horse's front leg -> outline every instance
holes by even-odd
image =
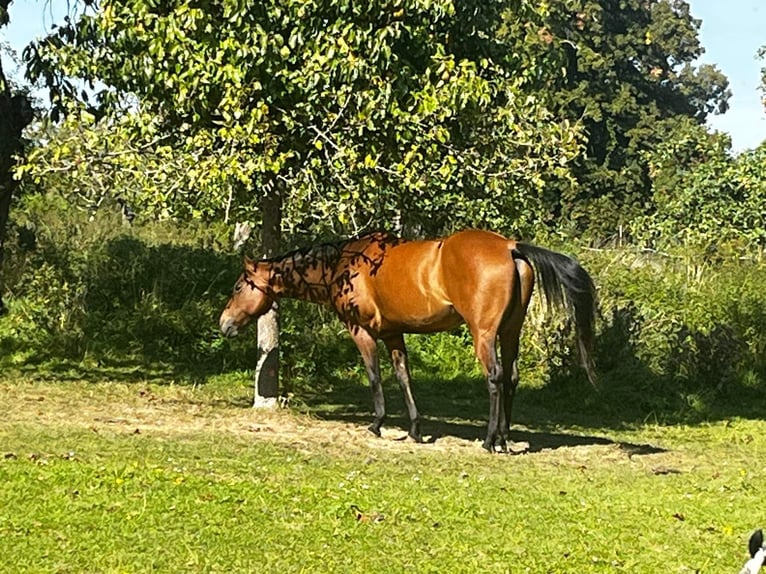
[[[407,353],[403,335],[399,334],[384,338],[384,342],[390,354],[395,373],[403,393],[410,420],[410,427],[409,436],[418,443],[422,442],[422,437],[420,429],[420,419],[411,389],[410,376],[408,365]]]
[[[367,429],[378,437],[381,433],[380,431],[385,415],[385,401],[382,388],[378,353],[376,340],[369,332],[357,325],[346,325],[352,338],[360,352],[367,372],[373,396],[375,415],[373,422]]]

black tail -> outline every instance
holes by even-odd
[[[586,270],[571,258],[565,255],[533,245],[517,242],[512,254],[525,260],[533,267],[538,282],[542,287],[548,306],[554,305],[566,309],[574,319],[581,362],[592,385],[596,385],[595,370],[592,355],[596,309],[596,290],[593,282]]]

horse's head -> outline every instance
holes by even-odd
[[[235,284],[232,295],[228,301],[221,315],[219,322],[220,328],[223,334],[229,337],[236,336],[240,329],[245,327],[251,319],[259,317],[268,311],[275,301],[274,294],[269,285],[269,268],[267,264],[256,262],[245,256],[244,265],[244,270]]]

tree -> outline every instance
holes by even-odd
[[[705,65],[694,68],[693,63],[704,51],[697,38],[700,22],[691,16],[688,3],[682,0],[628,0],[617,3],[610,0],[552,1],[547,26],[539,31],[551,44],[562,46],[566,52],[566,75],[558,81],[552,106],[564,117],[582,119],[587,135],[586,152],[577,158],[574,171],[579,185],[563,190],[554,208],[580,232],[590,225],[602,235],[614,231],[614,223],[626,223],[641,211],[651,196],[651,182],[645,154],[660,145],[669,133],[683,126],[688,119],[703,126],[709,113],[725,112],[730,94],[725,76],[713,66]]]
[[[653,193],[645,215],[635,218],[632,223],[633,236],[651,247],[669,250],[679,247],[693,247],[697,258],[702,254],[717,257],[732,253],[762,256],[766,243],[766,214],[763,209],[766,198],[766,145],[733,157],[730,152],[731,143],[728,135],[709,132],[690,118],[685,122],[675,122],[666,140],[645,155],[653,187]]]
[[[759,89],[763,95],[762,100],[762,104],[766,110],[766,66],[761,68],[761,77]],[[757,58],[762,61],[766,60],[766,44],[758,50],[757,54]]]
[[[544,175],[561,176],[577,145],[570,125],[553,122],[542,104],[523,90],[526,79],[518,70],[534,69],[536,63],[510,53],[518,43],[499,43],[495,29],[501,24],[497,6],[507,9],[518,2],[497,3],[491,10],[476,2],[425,1],[406,8],[396,2],[378,2],[362,8],[338,0],[323,2],[265,3],[254,9],[205,3],[192,7],[178,2],[152,8],[152,3],[124,6],[105,2],[98,13],[86,15],[28,52],[31,77],[47,79],[53,101],[60,104],[79,94],[69,75],[108,86],[97,95],[97,116],[134,103],[126,94],[135,96],[143,113],[131,115],[141,135],[163,133],[174,146],[194,156],[208,174],[216,165],[204,159],[217,155],[217,169],[240,181],[249,195],[233,201],[252,206],[252,190],[287,188],[286,206],[312,205],[317,223],[333,219],[343,223],[352,220],[354,207],[363,201],[387,219],[398,213],[436,212],[443,206],[442,193],[453,185],[462,200],[467,196],[476,204],[488,199],[487,187],[500,186],[514,202],[540,190]],[[523,2],[512,15],[517,21],[536,16],[529,5]],[[482,218],[469,209],[465,217]]]
[[[11,204],[14,194],[18,186],[13,177],[13,168],[16,162],[16,157],[22,150],[22,131],[31,122],[33,117],[31,104],[27,96],[23,93],[15,91],[6,77],[0,61],[0,272],[4,257],[4,243],[6,238],[8,221]],[[8,10],[11,0],[0,0],[0,27],[7,25],[9,21]],[[0,288],[0,314],[4,313],[5,307],[2,298],[2,292]]]
[[[568,121],[557,121],[531,89],[535,72],[555,73],[529,44],[541,41],[522,27],[543,17],[536,3],[525,0],[497,2],[435,0],[354,2],[350,0],[272,0],[258,3],[139,1],[127,4],[109,0],[93,6],[26,52],[30,78],[45,80],[57,113],[67,111],[73,100],[141,142],[157,140],[196,161],[192,171],[233,183],[227,188],[196,187],[179,200],[188,202],[199,193],[213,196],[204,203],[258,212],[262,225],[262,245],[269,250],[279,243],[279,231],[311,229],[316,234],[400,220],[403,226],[439,231],[468,223],[530,231],[544,217],[541,200],[546,183],[567,178],[569,161],[579,152],[578,130]],[[524,42],[504,39],[500,31],[508,23],[525,30]],[[87,83],[96,91],[95,98],[80,93],[78,81]]]

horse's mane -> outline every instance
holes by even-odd
[[[278,263],[299,258],[309,258],[326,263],[336,263],[343,252],[346,246],[355,242],[369,238],[371,239],[376,236],[378,240],[387,241],[397,241],[398,237],[394,234],[385,230],[373,230],[360,233],[351,237],[335,241],[331,241],[310,245],[295,249],[280,255],[261,260],[267,263]]]

